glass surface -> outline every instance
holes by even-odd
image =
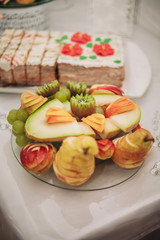
[[[115,164],[114,163],[111,159],[103,161],[97,159],[96,162],[96,166],[95,171],[89,180],[85,183],[79,186],[71,186],[67,184],[62,182],[58,179],[54,173],[52,168],[47,172],[40,175],[35,175],[35,174],[24,169],[24,171],[26,171],[34,177],[41,181],[45,183],[53,186],[56,187],[69,190],[84,191],[92,191],[101,190],[113,187],[122,183],[128,180],[132,177],[139,171],[140,167],[139,167],[132,169],[125,169],[121,168]],[[20,154],[21,148],[17,146],[14,135],[12,135],[11,140],[12,149],[15,157],[20,165],[23,167],[20,160]]]
[[[22,8],[36,6],[47,3],[54,1],[55,0],[34,0],[36,1],[30,4],[25,5],[27,4],[20,4],[16,2],[11,1],[6,4],[7,5],[2,5],[4,4],[0,3],[0,8]]]

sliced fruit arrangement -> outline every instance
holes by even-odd
[[[99,150],[97,155],[95,156],[98,158],[104,160],[111,158],[114,153],[115,149],[114,143],[111,140],[107,139],[102,139],[97,141],[98,149]]]
[[[103,84],[95,84],[97,85],[92,85],[90,89],[89,90],[89,94],[109,94],[122,95],[124,94],[123,90],[113,85]]]
[[[26,91],[22,93],[21,98],[21,108],[24,109],[30,114],[36,110],[48,100],[49,99],[42,97],[44,96],[40,96],[30,91]]]
[[[94,85],[88,90],[85,82],[79,83],[67,81],[66,86],[60,86],[57,80],[38,88],[35,93],[30,91],[23,92],[21,96],[21,105],[18,110],[12,109],[9,113],[7,118],[12,127],[12,131],[16,138],[16,143],[22,148],[20,156],[22,164],[27,170],[38,174],[45,172],[53,165],[53,169],[58,179],[70,185],[78,186],[86,182],[92,175],[95,169],[95,157],[103,160],[108,159],[112,159],[114,163],[123,168],[134,168],[141,165],[150,151],[154,140],[150,132],[140,124],[141,112],[140,107],[128,97],[124,96],[124,92],[119,88],[112,85],[108,85],[104,84]],[[58,142],[62,143],[58,151],[54,146]]]
[[[21,162],[25,169],[32,172],[36,174],[40,174],[45,172],[50,169],[51,165],[52,167],[53,162],[55,159],[56,152],[56,148],[50,143],[33,143],[29,144],[26,144],[28,145],[24,146],[20,153],[20,158]]]
[[[78,117],[80,118],[85,117],[93,113],[95,109],[95,101],[94,97],[91,97],[93,96],[87,94],[83,96],[82,92],[79,96],[78,93],[76,96],[72,96],[71,100],[70,101],[71,109],[73,114],[74,114]]]
[[[86,117],[87,118],[82,118],[81,120],[90,126],[98,132],[100,132],[101,133],[104,129],[105,123],[105,119],[104,115],[103,115],[99,113],[96,113],[92,114]]]
[[[53,124],[51,123],[58,123],[56,122],[60,123],[69,122],[74,122],[76,119],[69,113],[65,110],[60,108],[54,107],[50,107],[46,112],[47,123]]]
[[[77,137],[69,137],[64,140],[58,152],[57,152],[55,161],[53,165],[54,171],[56,175],[61,181],[65,182],[70,185],[76,186],[80,185],[88,180],[94,172],[95,168],[95,156],[98,152],[98,148],[95,139],[89,136],[81,136]]]
[[[37,89],[36,92],[38,95],[42,95],[44,97],[48,97],[54,94],[59,90],[60,86],[58,81],[56,80],[52,81],[51,83],[45,84]]]
[[[141,128],[142,129],[138,129],[132,133],[129,133],[126,135],[114,140],[115,146],[115,150],[112,159],[115,163],[121,167],[126,168],[132,168],[140,166],[142,164],[146,157],[149,153],[153,144],[154,140],[151,134],[147,129]]]
[[[74,96],[77,94],[81,94],[81,92],[84,96],[86,94],[87,90],[87,84],[84,82],[76,82],[68,80],[67,83],[67,88],[71,91],[71,95]]]

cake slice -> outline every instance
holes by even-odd
[[[56,66],[57,54],[56,56],[53,52],[53,56],[52,54],[49,53],[51,52],[46,52],[42,60],[41,65],[41,85],[45,85],[43,84],[48,83],[52,81],[57,79],[56,72]]]
[[[91,35],[79,33],[71,34],[64,34],[64,40],[60,42],[64,44],[62,48],[60,57],[58,59],[58,64],[59,80],[61,85],[65,85],[67,80],[78,81],[86,81],[87,85],[90,86],[97,83],[111,84],[116,86],[121,87],[125,76],[124,64],[123,47],[122,39],[117,36],[95,35]]]

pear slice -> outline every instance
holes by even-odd
[[[107,139],[105,138],[111,139],[115,137],[119,134],[120,134],[122,130],[117,126],[114,124],[113,123],[111,119],[110,118],[106,118],[105,120],[105,124],[104,131],[102,133],[98,133],[99,135],[102,139]]]
[[[111,116],[110,119],[111,119],[113,124],[120,128],[122,131],[126,133],[134,129],[139,123],[141,116],[141,111],[138,105],[137,104],[136,108],[130,111],[126,112]]]
[[[107,106],[111,103],[122,97],[123,96],[111,94],[92,94],[92,95],[94,98],[97,106],[102,106],[106,105]]]
[[[54,106],[64,108],[64,106],[59,100],[55,99],[49,102],[48,102],[31,114],[27,120],[25,126],[26,135],[31,139],[41,142],[60,141],[69,136],[78,136],[83,134],[82,130],[77,121],[72,122],[68,123],[59,123],[47,124],[46,119],[46,112],[49,108]]]
[[[95,138],[96,135],[93,129],[87,124],[83,122],[78,122],[79,125],[82,130],[83,134],[84,135],[91,136]]]

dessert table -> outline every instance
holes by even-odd
[[[138,45],[145,54],[150,63],[152,71],[152,75],[150,83],[145,93],[141,96],[133,99],[140,107],[142,111],[141,122],[151,132],[155,139],[154,145],[149,155],[142,166],[136,174],[126,181],[116,186],[102,190],[92,191],[79,191],[67,190],[51,186],[38,180],[24,170],[16,160],[13,154],[11,146],[11,134],[10,127],[7,122],[6,117],[9,111],[14,108],[19,108],[20,104],[20,94],[1,91],[0,96],[0,166],[1,170],[0,179],[0,239],[5,239],[9,240],[16,239],[22,239],[26,240],[30,239],[49,240],[53,239],[60,240],[78,240],[83,239],[87,240],[110,239],[114,240],[129,239],[140,239],[144,236],[153,231],[160,228],[160,143],[160,76],[159,63],[160,39],[143,28],[136,25],[131,40]]]

